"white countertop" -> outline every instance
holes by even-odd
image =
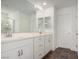
[[[7,42],[17,40],[21,40],[25,38],[29,38],[41,36],[46,35],[50,34],[49,33],[45,33],[39,34],[41,33],[14,33],[13,32],[12,37],[4,37],[4,34],[1,34],[1,42]]]

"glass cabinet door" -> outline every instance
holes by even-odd
[[[47,29],[51,28],[51,22],[50,24],[51,20],[51,17],[45,17],[45,29]]]
[[[38,18],[38,27],[39,31],[43,31],[44,25],[44,19],[42,18]]]

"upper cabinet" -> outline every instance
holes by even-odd
[[[36,12],[37,25],[37,27],[39,32],[52,32],[54,21],[54,7],[52,7],[42,10],[40,10]]]
[[[51,7],[41,10],[36,11],[36,17],[38,18],[42,17],[46,17],[50,16],[53,17],[54,15],[54,7]]]

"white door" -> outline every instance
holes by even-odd
[[[58,14],[57,19],[57,46],[60,47],[69,48],[75,51],[77,50],[77,46],[78,40],[77,35],[78,35],[77,31],[78,32],[77,28],[78,29],[77,25],[78,27],[78,23],[76,22],[78,22],[77,15],[78,11],[77,13],[77,9],[74,5],[73,7],[62,8],[58,10],[58,12],[57,16]]]
[[[77,21],[78,20],[74,19],[74,16],[70,14],[66,14],[68,15],[63,15],[59,16],[58,23],[59,23],[58,28],[58,38],[57,36],[58,40],[58,43],[59,47],[69,48],[73,50],[76,50],[77,40],[76,36],[77,38]]]

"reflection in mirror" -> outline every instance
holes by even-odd
[[[8,13],[1,12],[1,32],[7,34],[6,36],[13,36],[11,34],[13,31],[13,21],[15,21],[10,18]]]

